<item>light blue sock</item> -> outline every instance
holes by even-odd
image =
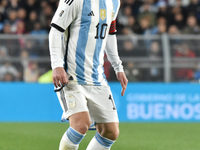
[[[110,148],[114,142],[115,141],[113,141],[101,136],[97,131],[95,137],[98,142],[102,145],[106,147]]]
[[[80,133],[71,127],[69,127],[66,132],[67,136],[71,142],[73,142],[75,144],[79,144],[84,137],[84,135]]]

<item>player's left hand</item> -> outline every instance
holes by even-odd
[[[126,76],[124,72],[118,72],[116,76],[117,76],[117,78],[121,84],[122,88],[122,90],[121,95],[124,96],[125,91],[127,87],[128,82],[128,78],[127,80]]]

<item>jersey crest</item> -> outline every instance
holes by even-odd
[[[100,17],[102,21],[105,20],[106,16],[106,10],[104,9],[100,9]]]
[[[61,18],[64,12],[64,10],[62,10],[59,15]]]

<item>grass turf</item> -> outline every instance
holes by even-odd
[[[113,146],[111,150],[200,150],[200,141],[199,143],[200,135],[200,123],[120,123],[120,135],[118,139]],[[0,150],[58,150],[58,147],[60,139],[65,130],[68,128],[68,124],[62,123],[0,123]],[[85,150],[89,142],[94,135],[96,131],[88,131],[87,135],[82,141],[79,147],[79,150]]]

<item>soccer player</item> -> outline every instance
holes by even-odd
[[[69,120],[70,126],[61,138],[59,150],[77,150],[81,141],[90,127],[92,121],[94,121],[97,130],[95,135],[89,144],[86,150],[109,150],[117,138],[119,133],[118,122],[119,122],[116,108],[113,99],[111,91],[106,79],[103,68],[104,58],[104,53],[106,52],[108,58],[116,73],[117,78],[120,82],[122,86],[122,90],[121,95],[123,96],[127,86],[128,81],[124,73],[122,63],[118,55],[116,35],[116,18],[120,4],[120,0],[61,0],[51,23],[51,29],[49,35],[49,44],[52,68],[53,70],[53,82],[56,88],[58,98],[63,110],[62,120]]]

